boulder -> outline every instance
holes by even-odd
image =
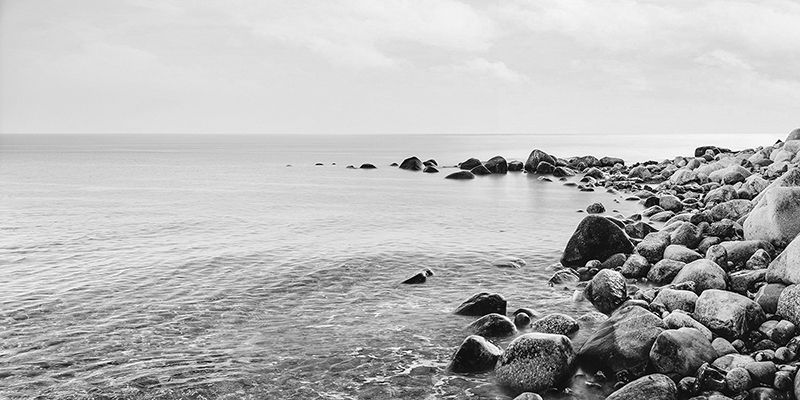
[[[493,313],[504,315],[506,314],[507,301],[500,295],[482,292],[474,295],[459,306],[454,313],[458,315],[473,316],[482,316]]]
[[[708,177],[712,181],[727,184],[733,184],[744,181],[751,173],[743,167],[739,165],[733,165],[711,172]]]
[[[658,293],[652,302],[662,304],[666,307],[667,311],[682,310],[690,313],[694,312],[695,304],[698,298],[697,294],[692,291],[686,290],[677,290],[669,288],[663,288]]]
[[[742,199],[736,199],[715,205],[711,210],[711,215],[714,221],[719,221],[724,219],[737,220],[746,215],[753,209],[754,205],[750,200]]]
[[[685,265],[678,273],[672,282],[674,284],[690,281],[695,282],[695,290],[697,294],[709,289],[726,289],[728,276],[723,269],[711,260],[703,259],[699,259]]]
[[[775,314],[777,310],[778,301],[782,292],[787,286],[781,283],[770,283],[760,287],[754,298],[754,299],[762,308],[766,313]]]
[[[520,161],[512,161],[508,163],[508,171],[511,172],[518,172],[523,171],[524,167],[524,164]]]
[[[644,256],[637,254],[633,254],[628,257],[620,269],[620,273],[625,277],[631,279],[638,279],[646,276],[651,267],[650,264]]]
[[[786,141],[796,140],[800,140],[800,128],[797,128],[790,132],[788,136],[787,137]],[[800,396],[798,396],[799,397],[800,399]]]
[[[584,289],[584,297],[587,299],[602,313],[609,314],[621,305],[627,298],[627,290],[626,281],[622,274],[616,271],[608,269],[602,269],[596,274]]]
[[[498,360],[502,354],[502,350],[481,336],[473,335],[469,335],[462,343],[456,351],[449,366],[449,370],[456,373],[478,373],[493,370]]]
[[[564,335],[565,336],[570,336],[579,330],[579,324],[575,319],[567,315],[558,313],[554,313],[545,316],[537,320],[532,323],[530,329],[535,332]]]
[[[676,228],[670,233],[670,240],[671,244],[682,245],[688,248],[696,248],[702,238],[702,231],[695,225],[690,222],[680,222]]]
[[[768,186],[757,196],[752,200],[755,203],[759,202],[766,194],[770,190],[774,188],[789,187],[796,187],[800,186],[800,168],[794,168],[789,170],[776,179]]]
[[[738,195],[736,190],[733,186],[729,185],[723,185],[723,186],[710,190],[704,197],[704,202],[712,205],[726,202],[738,198]]]
[[[490,313],[469,324],[468,327],[472,334],[485,337],[505,337],[510,336],[516,333],[516,326],[507,316],[496,313]]]
[[[599,162],[602,167],[612,167],[616,165],[616,164],[620,164],[624,166],[625,162],[623,159],[616,157],[607,157],[600,158]]]
[[[642,239],[651,233],[659,231],[651,225],[643,221],[639,221],[632,224],[627,224],[624,229],[626,233],[629,237],[633,238]]]
[[[757,303],[742,295],[722,290],[710,289],[701,293],[695,305],[694,315],[696,319],[715,333],[728,339],[736,339],[741,337],[747,332],[760,326],[766,318],[764,312]]]
[[[571,377],[574,369],[575,354],[570,341],[566,336],[541,333],[528,333],[518,337],[509,344],[505,352],[500,358],[495,369],[495,376],[498,384],[516,392],[532,391],[531,392],[543,391],[563,384]]]
[[[677,387],[673,380],[666,376],[661,374],[652,374],[640,378],[628,383],[607,397],[606,400],[678,400],[678,392]]]
[[[476,167],[482,165],[481,161],[475,158],[469,158],[469,159],[459,164],[459,168],[463,170],[471,170]]]
[[[778,187],[766,189],[762,198],[755,205],[743,224],[745,239],[750,240],[766,240],[776,247],[783,247],[789,244],[800,232],[800,187]]]
[[[627,175],[631,178],[636,178],[644,180],[649,180],[652,176],[652,172],[645,166],[640,165],[631,169]]]
[[[567,167],[562,167],[560,166],[555,168],[552,172],[553,176],[561,178],[562,177],[568,177],[576,175],[575,171]]]
[[[436,167],[432,166],[426,166],[423,170],[424,173],[438,173],[439,171]]]
[[[472,172],[468,171],[459,171],[450,174],[445,177],[445,179],[464,180],[473,179],[476,177],[475,176]]]
[[[668,259],[688,263],[704,258],[701,254],[684,246],[680,245],[670,245],[665,248],[663,255],[664,259]]]
[[[754,240],[746,240],[744,241],[729,241],[720,243],[720,246],[725,248],[727,256],[727,260],[731,262],[735,265],[744,265],[746,262],[757,250],[762,249],[766,250],[770,254],[774,253],[774,248],[768,241]]]
[[[766,269],[761,269],[757,270],[743,270],[734,272],[729,274],[730,284],[730,290],[745,295],[750,291],[754,289],[755,285],[759,282],[763,282],[766,274]]]
[[[602,216],[590,215],[582,220],[571,237],[565,249],[561,259],[562,265],[576,269],[582,267],[590,260],[597,260],[604,261],[613,254],[620,253],[629,254],[633,252],[633,245],[622,230],[615,224]]]
[[[659,198],[659,206],[663,208],[664,210],[669,211],[677,212],[682,210],[684,206],[680,199],[673,195],[664,195]]]
[[[536,167],[542,162],[546,162],[554,166],[558,161],[552,156],[538,149],[534,149],[530,154],[524,165],[525,171],[530,172],[536,172]]]
[[[782,290],[779,296],[775,314],[791,322],[796,325],[800,325],[800,285],[794,284],[788,286]]]
[[[715,367],[727,372],[735,368],[743,368],[747,365],[751,363],[755,362],[755,359],[747,355],[735,353],[721,356],[715,360],[712,364]]]
[[[665,250],[670,244],[670,234],[667,232],[655,232],[647,235],[641,242],[636,245],[636,252],[646,258],[651,263],[655,263],[659,261],[663,258]]]
[[[655,370],[661,373],[678,377],[693,375],[702,364],[713,362],[717,355],[708,338],[695,328],[684,328],[666,330],[657,337],[650,351],[650,360]]]
[[[669,259],[663,259],[652,266],[647,275],[648,280],[656,284],[662,284],[672,282],[677,274],[685,267],[686,263]]]
[[[800,235],[789,243],[782,253],[769,264],[766,276],[766,280],[771,283],[783,283],[788,285],[800,283]]]
[[[550,174],[554,173],[555,169],[555,165],[550,163],[551,162],[543,161],[536,166],[535,172],[539,174]]]
[[[587,213],[592,214],[597,214],[604,213],[606,208],[602,205],[604,204],[597,202],[599,203],[593,203],[588,206],[587,205],[586,211]]]
[[[597,329],[587,340],[578,353],[579,360],[584,365],[593,370],[600,369],[613,374],[626,370],[631,377],[641,376],[647,367],[649,360],[649,353],[655,339],[666,327],[661,319],[649,311],[637,305],[628,305],[618,309],[606,320],[599,325]]]
[[[406,159],[401,163],[399,167],[400,169],[416,171],[422,170],[423,165],[420,159],[416,157],[411,157]]]
[[[709,342],[713,339],[713,334],[709,329],[693,318],[686,312],[682,310],[675,310],[666,316],[663,320],[666,326],[670,329],[690,328],[698,330]]]
[[[491,173],[496,174],[506,174],[509,170],[507,160],[501,156],[495,156],[488,160],[484,165]]]
[[[673,173],[670,177],[669,181],[674,185],[684,185],[692,182],[696,182],[698,179],[697,175],[691,170],[687,168],[680,168]]]
[[[721,337],[717,337],[712,341],[712,345],[719,356],[738,353],[734,346],[727,340]]]

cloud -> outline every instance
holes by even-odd
[[[705,66],[718,68],[750,71],[754,68],[748,63],[738,56],[725,50],[716,49],[712,51],[699,56],[694,60],[698,63]]]
[[[530,81],[530,78],[523,74],[511,69],[502,61],[490,61],[483,58],[474,58],[463,62],[448,66],[438,66],[433,69],[442,72],[451,72],[490,77],[490,78],[512,83],[525,83]]]

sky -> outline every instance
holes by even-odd
[[[556,134],[785,133],[800,126],[800,2],[784,0],[667,0],[507,0],[485,1],[429,0],[229,0],[222,1],[130,0],[0,0],[0,133],[258,133],[281,134],[481,134],[485,133]]]

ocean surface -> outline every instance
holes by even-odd
[[[595,201],[604,202],[609,215],[635,213],[642,206],[601,190],[588,193],[521,173],[481,177],[471,181],[444,180],[450,167],[437,174],[403,171],[388,165],[413,155],[451,166],[470,157],[485,159],[497,155],[522,161],[534,147],[562,157],[574,155],[619,156],[631,162],[691,154],[697,145],[713,144],[736,148],[771,144],[782,135],[655,136],[565,135],[312,136],[68,135],[0,136],[0,399],[423,399],[510,398],[492,383],[492,374],[454,375],[445,371],[451,355],[467,334],[463,328],[474,319],[451,314],[470,295],[486,290],[506,296],[510,311],[522,307],[577,316],[593,309],[589,303],[573,301],[573,289],[546,284],[569,236],[585,214],[576,211]],[[577,381],[571,392],[556,397],[602,398],[602,389]],[[502,256],[521,257],[528,264],[519,270],[494,267],[490,262]],[[426,267],[436,273],[423,285],[398,284]],[[367,162],[377,165],[375,170],[345,169]]]

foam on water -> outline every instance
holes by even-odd
[[[496,154],[522,159],[534,147],[569,156],[540,144],[542,137],[347,137],[343,138],[229,137],[58,137],[3,137],[0,152],[0,265],[0,397],[17,398],[409,398],[503,397],[489,375],[455,376],[444,371],[471,318],[451,315],[456,305],[478,291],[500,292],[509,300],[509,308],[524,307],[579,316],[592,306],[572,301],[572,288],[550,287],[546,283],[572,230],[584,215],[575,211],[597,200],[627,216],[641,207],[602,190],[588,194],[522,173],[483,177],[467,182],[443,180],[444,174],[421,174],[390,168],[387,164],[413,154],[451,165],[471,155],[487,158]],[[516,256],[528,261],[522,269],[499,269],[490,263],[500,256]],[[398,283],[426,267],[436,272],[425,285],[407,286]],[[345,164],[376,163],[377,170],[348,170]],[[581,140],[547,138],[563,150]],[[590,153],[612,155],[619,146],[606,145]]]

